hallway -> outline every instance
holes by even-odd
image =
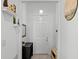
[[[1,0],[1,59],[78,59],[77,56],[78,48],[77,50],[78,38],[78,15],[77,11],[78,5],[77,0],[60,0]],[[71,9],[70,7],[71,5],[72,7]],[[65,3],[63,2],[65,1]],[[68,9],[70,8],[70,10]]]

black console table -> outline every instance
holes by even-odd
[[[22,59],[31,59],[31,56],[33,56],[33,43],[31,42],[26,42],[28,43],[23,43],[22,48]]]

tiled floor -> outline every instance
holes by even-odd
[[[51,59],[49,55],[35,55],[37,54],[33,55],[31,59]]]

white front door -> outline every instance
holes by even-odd
[[[34,16],[34,20],[35,19],[33,23],[34,28],[33,26],[34,30],[33,28],[34,41],[34,45],[35,49],[34,47],[35,53],[46,54],[48,54],[49,49],[48,40],[48,23],[46,18],[48,17],[46,16]],[[37,19],[36,20],[36,18],[37,18]]]

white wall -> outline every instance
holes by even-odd
[[[78,45],[77,47],[78,41],[78,23],[77,12],[74,18],[70,21],[67,21],[64,16],[64,1],[62,0],[61,5],[60,9],[61,7],[61,14],[60,27],[61,25],[60,30],[60,59],[78,59],[78,54],[77,56],[78,50],[77,51],[78,47]]]
[[[23,21],[22,16],[22,12],[23,8],[22,10],[22,4],[21,0],[16,0],[17,9],[16,7],[16,9],[17,13],[16,11],[17,15],[17,19],[18,17],[20,21],[19,33],[18,40],[19,38],[18,43],[18,59],[22,59],[22,25]]]
[[[77,30],[78,32],[78,28],[77,25],[78,27],[77,19],[77,15],[76,15],[73,20],[68,22],[68,21],[65,20],[67,19],[63,19],[62,22],[61,37],[61,45],[60,43],[61,55],[62,56],[61,59],[65,58],[63,59],[77,59],[78,57],[77,58],[78,49],[77,51],[78,46],[77,48],[78,41],[78,37],[77,39],[78,34]]]
[[[5,13],[3,13],[2,16],[2,24],[1,22],[2,30],[2,44],[4,40],[6,41],[5,44],[6,52],[5,50],[6,58],[8,59],[12,59],[16,56],[17,52],[17,44],[16,46],[17,42],[16,44],[17,40],[16,42],[17,38],[16,31],[14,27],[13,26],[12,21],[12,17],[9,15]],[[3,46],[2,47],[3,49]]]
[[[10,15],[5,12],[2,11],[3,9],[1,11],[1,32],[2,36],[1,41],[2,46],[1,47],[1,55],[2,53],[1,57],[3,57],[0,59],[17,59],[18,57],[18,53],[19,47],[18,49],[19,35],[19,28],[15,28],[13,24],[13,16]],[[9,0],[10,3],[13,3],[17,6],[15,7],[19,6],[16,4],[19,3],[15,0]],[[1,7],[3,7],[3,0],[1,1],[2,5]],[[17,13],[16,14],[18,17]],[[20,58],[19,57],[19,59],[20,59]]]

